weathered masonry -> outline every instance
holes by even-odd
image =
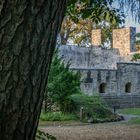
[[[81,72],[82,78],[81,88],[87,95],[94,95],[99,94],[110,106],[129,107],[140,107],[140,63],[131,61],[132,57],[132,54],[137,53],[135,46],[135,34],[136,30],[132,27],[129,28],[125,28],[117,29],[113,30],[113,48],[109,49],[104,49],[100,47],[101,43],[101,30],[92,30],[92,46],[90,47],[63,46],[59,47],[59,55],[63,58],[66,63],[70,60],[71,65],[71,69]]]

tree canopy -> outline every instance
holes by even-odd
[[[82,45],[90,45],[91,43],[91,32],[93,28],[102,28],[103,30],[103,42],[104,42],[111,37],[111,32],[112,28],[116,28],[120,26],[123,22],[124,24],[124,15],[119,9],[115,8],[113,8],[112,3],[113,5],[113,1],[107,1],[101,0],[97,1],[95,0],[93,1],[87,0],[85,1],[75,1],[75,3],[73,3],[71,2],[68,7],[67,10],[65,17],[63,21],[60,34],[61,42],[61,43],[65,45],[66,44],[69,42],[72,42],[73,44]]]
[[[120,8],[122,12],[126,13],[126,14],[130,11],[132,17],[135,21],[136,22],[140,23],[140,0],[118,0],[120,7],[118,8]],[[118,1],[116,0],[112,0],[116,2]]]

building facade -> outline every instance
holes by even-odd
[[[81,79],[81,88],[84,93],[92,96],[99,94],[110,106],[127,107],[140,107],[140,63],[131,61],[133,54],[137,53],[135,46],[135,37],[136,29],[132,27],[128,28],[124,28],[118,29],[113,30],[113,48],[105,49],[101,48],[101,30],[92,30],[92,46],[90,47],[63,46],[59,46],[59,54],[63,59],[65,63],[69,62],[71,63],[70,68],[81,73],[82,78]]]

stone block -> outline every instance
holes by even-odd
[[[102,42],[101,39],[101,29],[96,29],[92,30],[92,45],[95,46],[100,46]]]

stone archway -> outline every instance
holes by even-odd
[[[126,82],[125,89],[125,93],[131,93],[131,88],[132,84],[129,82],[127,84]]]
[[[99,86],[99,93],[106,93],[106,83],[101,83]]]

